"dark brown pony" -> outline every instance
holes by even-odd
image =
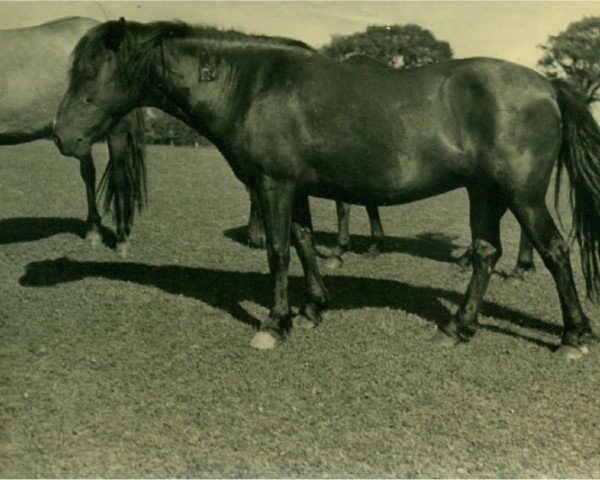
[[[338,230],[337,241],[323,264],[327,269],[337,269],[343,265],[343,256],[350,249],[350,216],[351,204],[336,200],[336,207]],[[250,192],[250,212],[247,229],[249,246],[256,248],[266,248],[266,237],[256,195]],[[374,205],[367,205],[366,209],[371,229],[371,241],[365,254],[372,258],[377,256],[383,248],[384,240],[384,233],[378,207]],[[518,257],[515,267],[509,274],[508,278],[524,278],[525,273],[535,270],[533,259],[533,246],[526,236],[521,232]],[[380,69],[392,68],[382,61],[364,54],[353,54],[341,60],[346,64],[361,67]],[[473,249],[469,248],[458,258],[457,263],[464,268],[472,267]]]
[[[32,27],[0,31],[0,145],[13,145],[50,137],[54,115],[67,88],[70,54],[83,34],[99,22],[87,18],[69,17]],[[122,256],[125,252],[136,206],[141,209],[145,194],[144,136],[142,114],[137,109],[123,118],[110,129],[106,135],[109,151],[109,162],[101,184],[107,206],[113,209],[116,221],[117,237],[116,251]],[[86,238],[93,246],[100,242],[101,219],[96,202],[96,171],[91,154],[87,152],[76,156],[80,163],[80,173],[85,185],[87,204]]]
[[[209,27],[193,27],[182,23],[160,22],[145,25],[122,21],[102,24],[86,34],[75,49],[69,89],[61,104],[54,128],[55,141],[63,153],[85,155],[92,142],[132,109],[145,105],[157,107],[193,126],[217,146],[237,177],[257,194],[266,227],[268,262],[272,277],[274,300],[270,315],[250,343],[257,348],[270,348],[293,326],[288,296],[289,245],[294,242],[306,276],[306,296],[298,322],[316,326],[327,303],[327,293],[321,279],[312,247],[307,202],[308,195],[366,205],[390,205],[410,202],[462,187],[468,189],[473,247],[473,273],[464,299],[453,319],[439,326],[438,339],[447,344],[470,338],[476,332],[478,311],[495,264],[501,254],[500,218],[510,208],[554,278],[561,305],[564,327],[561,350],[569,357],[580,357],[593,330],[582,310],[573,280],[568,248],[547,210],[545,196],[554,166],[558,162],[558,179],[565,168],[571,179],[575,232],[581,248],[583,271],[589,295],[597,300],[600,289],[600,130],[581,99],[563,83],[553,83],[529,69],[500,60],[484,58],[465,59],[400,71],[360,68],[333,61],[297,41],[220,31]]]

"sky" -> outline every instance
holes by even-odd
[[[344,35],[364,30],[368,25],[381,25],[414,23],[430,30],[438,39],[449,42],[456,58],[479,56],[496,57],[533,67],[542,54],[539,45],[545,43],[549,35],[556,35],[565,29],[569,24],[586,16],[600,16],[600,1],[585,2],[573,1],[509,1],[503,2],[481,1],[415,1],[411,2],[345,1],[281,1],[277,2],[257,1],[227,1],[215,2],[193,1],[132,1],[6,2],[0,1],[0,29],[15,28],[33,25],[62,16],[77,15],[92,17],[100,20],[124,18],[141,22],[178,19],[191,23],[201,23],[226,28],[234,28],[249,33],[284,36],[300,39],[316,48],[328,43],[333,35]]]

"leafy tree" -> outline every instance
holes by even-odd
[[[570,24],[566,30],[555,36],[550,36],[546,44],[541,46],[544,53],[538,64],[549,78],[561,78],[565,80],[584,95],[587,102],[591,103],[600,100],[600,17],[589,17]]]
[[[323,53],[341,61],[354,54],[364,54],[378,59],[384,62],[390,67],[401,68],[413,67],[452,59],[453,51],[447,42],[437,40],[430,31],[417,25],[409,24],[408,25],[370,26],[364,31],[345,36],[333,36],[331,43],[320,49]]]

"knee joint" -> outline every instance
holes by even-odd
[[[301,245],[308,247],[312,247],[312,235],[310,229],[304,226],[294,224],[292,227],[294,236],[297,242]]]
[[[290,257],[289,250],[278,246],[274,246],[272,250],[269,253],[269,261],[276,265],[288,265]]]
[[[473,246],[473,265],[477,268],[491,269],[500,257],[502,252],[501,246],[495,246],[484,240],[477,239]]]
[[[570,250],[568,246],[564,240],[560,239],[553,239],[550,244],[550,248],[549,255],[553,260],[558,261],[570,255]]]

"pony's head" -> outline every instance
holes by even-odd
[[[53,126],[53,139],[60,150],[64,155],[80,156],[89,153],[92,143],[104,136],[109,128],[115,124],[136,106],[139,94],[134,85],[128,85],[123,67],[124,55],[127,46],[128,26],[122,17],[119,21],[110,21],[91,29],[78,43],[74,51],[68,89],[58,109]]]
[[[83,36],[74,50],[68,90],[59,107],[55,120],[53,131],[55,142],[63,154],[74,156],[87,155],[93,142],[103,137],[107,130],[133,109],[140,106],[163,106],[166,100],[165,85],[169,74],[168,61],[168,50],[165,46],[165,41],[188,40],[211,43],[212,47],[227,43],[248,49],[269,47],[299,49],[312,54],[314,50],[302,42],[286,38],[249,35],[235,31],[224,31],[208,26],[191,26],[181,22],[158,21],[147,24],[127,22],[122,18],[118,21],[109,21],[94,27]],[[216,77],[212,67],[198,68],[199,81],[212,81]]]

